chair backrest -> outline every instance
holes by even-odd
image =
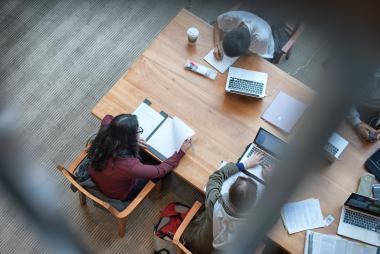
[[[173,238],[173,242],[182,253],[191,254],[191,250],[190,252],[181,242],[180,239],[185,230],[192,220],[202,205],[199,201],[195,201],[195,202],[191,208],[188,212],[186,216],[179,227],[178,228]]]
[[[56,166],[60,171],[77,190],[88,198],[96,203],[100,206],[107,210],[116,217],[119,213],[120,212],[108,203],[100,199],[92,194],[88,191],[75,180],[72,173],[61,165]],[[79,164],[82,161],[79,161],[78,166]],[[75,172],[75,168],[74,171],[72,172]]]
[[[282,52],[286,54],[293,46],[304,30],[306,25],[301,22],[297,22],[293,27],[288,24],[285,25],[285,30],[290,33],[290,37],[288,41],[286,43],[281,49]]]

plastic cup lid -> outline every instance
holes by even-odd
[[[187,31],[187,34],[192,37],[197,37],[199,35],[199,31],[198,29],[194,27],[190,27]]]

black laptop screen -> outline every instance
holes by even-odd
[[[287,144],[283,141],[275,136],[264,129],[260,128],[258,133],[254,141],[254,143],[267,152],[276,157],[280,157],[280,156],[286,148]]]
[[[375,199],[374,199],[364,196],[354,193],[353,192],[347,201],[346,201],[345,205],[350,206],[348,207],[353,208],[376,216],[380,216],[380,201]]]

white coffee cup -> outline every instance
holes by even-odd
[[[198,29],[194,27],[190,27],[187,31],[188,39],[188,44],[191,46],[195,45],[199,35],[199,31]]]

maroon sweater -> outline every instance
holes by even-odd
[[[103,194],[114,199],[124,200],[127,198],[128,194],[135,185],[138,179],[152,179],[161,177],[165,175],[177,166],[179,162],[185,153],[181,150],[175,153],[169,158],[158,165],[145,165],[137,158],[130,157],[128,158],[110,158],[107,163],[105,168],[101,171],[97,171],[90,167],[89,173],[93,181]],[[107,114],[102,121],[101,127],[102,127],[110,123],[113,117]]]

